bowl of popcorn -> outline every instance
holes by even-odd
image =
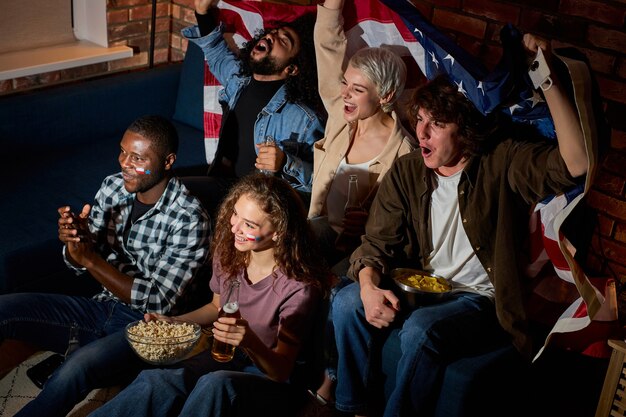
[[[452,291],[452,287],[448,280],[440,276],[425,272],[420,270],[408,268],[399,268],[391,270],[391,277],[395,283],[401,290],[401,300],[410,307],[416,307],[420,305],[429,304],[440,300]]]
[[[180,321],[151,320],[147,322],[143,320],[138,320],[127,325],[125,335],[130,345],[136,354],[146,362],[156,365],[170,365],[187,358],[197,345],[201,335],[202,329],[198,324]]]

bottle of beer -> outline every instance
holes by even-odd
[[[232,279],[229,284],[223,306],[218,313],[218,317],[230,317],[241,318],[238,299],[239,295],[240,281],[237,279]],[[224,342],[219,341],[214,337],[211,352],[213,359],[219,362],[229,362],[234,357],[235,346]]]
[[[358,183],[358,176],[353,174],[349,176],[348,189],[348,195],[346,204],[344,208],[344,217],[353,217],[351,218],[363,217],[367,218],[368,214],[366,210],[361,205],[359,200]],[[336,248],[343,252],[353,251],[360,243],[360,235],[356,235],[344,230],[338,235],[335,244]]]

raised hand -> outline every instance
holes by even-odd
[[[197,13],[202,15],[208,13],[209,9],[215,8],[219,2],[219,0],[194,0],[194,4],[195,10]]]
[[[567,166],[568,170],[573,177],[578,177],[586,174],[588,166],[588,159],[581,126],[578,114],[569,99],[566,93],[560,85],[560,81],[554,72],[550,72],[550,83],[545,87],[541,87],[553,120],[560,153]],[[541,48],[547,64],[551,67],[552,55],[550,42],[546,40],[531,34],[525,34],[522,41],[525,48],[529,53],[534,54]]]
[[[546,56],[546,57],[550,56],[551,52],[551,43],[547,40],[532,34],[526,33],[523,37],[522,43],[527,51],[534,56],[537,52],[540,47]]]
[[[364,208],[359,210],[354,210],[348,211],[344,214],[343,223],[343,233],[354,236],[360,236],[365,234],[365,225],[367,221],[368,217],[368,212]]]

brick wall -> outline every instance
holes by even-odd
[[[107,15],[109,46],[125,45],[134,48],[133,56],[129,58],[19,78],[11,80],[0,81],[0,96],[25,90],[103,75],[108,73],[146,68],[149,66],[150,41],[152,6],[152,0],[107,0]],[[181,29],[195,22],[193,7],[193,0],[157,0],[157,6],[154,55],[154,65],[182,61],[187,44],[180,34]],[[281,3],[310,4],[309,0],[286,0]]]
[[[524,32],[529,31],[555,40],[555,46],[573,46],[583,51],[589,58],[600,88],[607,117],[613,129],[609,144],[610,150],[602,160],[588,202],[598,213],[598,221],[589,257],[589,268],[592,273],[614,275],[626,281],[626,30],[626,0],[595,1],[591,0],[412,0],[416,7],[439,28],[451,36],[463,47],[491,68],[500,59],[499,32],[504,23],[511,22]],[[107,0],[107,11],[110,44],[130,45],[136,50],[131,58],[7,81],[0,84],[0,92],[4,93],[99,75],[109,72],[148,67],[151,7],[151,0]],[[180,34],[180,29],[194,22],[193,0],[157,0],[157,21],[154,64],[181,61],[187,46]]]
[[[4,81],[0,81],[0,94],[9,94],[13,92],[97,76],[108,73],[147,67],[149,62],[150,36],[150,26],[152,10],[152,0],[107,0],[107,13],[109,46],[125,45],[133,48],[134,52],[132,57],[119,60],[56,71]],[[157,13],[154,64],[170,62],[169,50],[171,23],[170,12],[171,4],[170,0],[157,0]]]

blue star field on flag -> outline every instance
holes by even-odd
[[[405,0],[382,0],[382,2],[399,15],[423,49],[423,60],[418,60],[418,65],[428,80],[432,79],[444,72],[457,86],[459,91],[471,101],[482,114],[488,114],[494,111],[500,111],[507,115],[514,123],[524,123],[535,127],[538,134],[547,138],[554,138],[554,126],[546,104],[541,94],[534,89],[527,74],[528,64],[521,42],[522,36],[518,30],[511,25],[506,25],[501,32],[503,57],[493,71],[489,71],[475,58],[427,21],[411,3]]]

